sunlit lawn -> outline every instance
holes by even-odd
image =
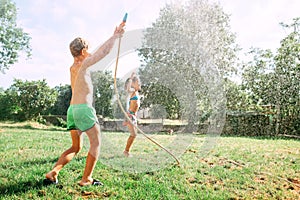
[[[135,157],[127,159],[121,156],[128,133],[103,132],[102,154],[94,172],[94,177],[102,180],[105,185],[101,187],[80,187],[76,184],[80,179],[84,168],[87,145],[76,158],[61,171],[59,178],[60,183],[56,186],[43,186],[42,181],[46,172],[51,169],[58,157],[71,143],[68,132],[61,129],[29,123],[12,124],[8,123],[0,123],[0,199],[95,199],[99,198],[116,199],[300,199],[300,140],[247,138],[235,137],[220,137],[216,146],[208,155],[200,151],[206,137],[194,135],[193,140],[181,138],[177,135],[155,134],[150,136],[170,149],[179,157],[180,166],[175,165],[175,161],[157,147],[140,135],[134,145],[132,152]]]

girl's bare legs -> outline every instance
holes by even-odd
[[[130,135],[128,139],[127,138],[127,143],[125,149],[123,153],[126,157],[129,157],[130,156],[129,152],[132,145],[136,137],[136,129],[133,125],[129,123],[128,126],[129,132],[130,130]]]
[[[73,159],[74,156],[81,150],[82,146],[82,141],[81,132],[77,130],[71,130],[70,132],[72,140],[72,146],[64,152],[62,154],[52,170],[46,174],[46,178],[52,181],[56,181],[59,173],[62,168]]]
[[[86,164],[84,172],[82,179],[79,183],[81,186],[93,184],[93,181],[92,174],[99,156],[101,142],[100,139],[100,126],[97,124],[95,124],[92,128],[87,131],[86,132],[90,142],[90,146],[88,154],[86,161]]]

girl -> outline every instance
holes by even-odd
[[[140,101],[139,90],[141,90],[140,81],[138,77],[133,75],[131,87],[135,90],[133,91],[131,95],[129,101],[129,106],[128,113],[127,113],[129,118],[131,119],[132,123],[131,122],[127,122],[127,126],[130,132],[130,135],[128,139],[127,138],[127,143],[125,149],[123,153],[125,157],[130,157],[129,151],[134,141],[137,134],[137,131],[135,126],[137,125],[137,113],[140,106]]]
[[[135,89],[131,87],[132,83],[132,80],[135,75],[135,73],[134,71],[131,75],[131,77],[126,80],[124,88],[127,93],[126,96],[126,111],[130,110],[129,109],[129,106],[130,98],[133,93],[134,91],[135,93]],[[123,126],[127,126],[128,121],[125,119],[123,123]]]

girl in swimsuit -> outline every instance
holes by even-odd
[[[129,151],[136,137],[137,133],[136,127],[137,123],[137,113],[140,106],[140,101],[139,90],[141,90],[140,81],[138,77],[136,76],[135,75],[132,79],[132,83],[131,86],[134,90],[130,97],[129,104],[128,115],[132,122],[133,123],[129,122],[128,121],[127,126],[130,132],[130,135],[128,139],[127,138],[127,143],[125,149],[123,153],[125,157],[130,157]]]
[[[130,100],[131,96],[135,91],[135,89],[131,87],[132,83],[132,80],[135,75],[135,73],[134,71],[131,75],[131,77],[126,80],[124,88],[127,93],[126,100],[126,111],[130,110],[129,109]],[[125,118],[123,122],[123,126],[127,126],[128,122],[129,121]]]

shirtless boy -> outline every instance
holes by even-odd
[[[100,149],[100,128],[95,110],[92,105],[93,99],[93,87],[90,75],[89,68],[91,66],[106,56],[111,50],[114,45],[116,39],[123,36],[125,23],[121,23],[119,27],[116,28],[112,37],[111,37],[93,54],[88,53],[88,46],[86,41],[81,38],[74,39],[70,44],[70,49],[71,53],[74,58],[74,62],[70,69],[71,77],[72,96],[67,115],[68,130],[71,130],[72,146],[63,153],[51,171],[46,174],[45,184],[58,184],[58,175],[61,169],[79,152],[82,147],[82,132],[85,132],[89,139],[90,145],[89,151],[86,159],[86,163],[83,175],[81,180],[79,183],[80,186],[93,185],[103,185],[100,181],[92,178],[92,174],[98,158]]]

